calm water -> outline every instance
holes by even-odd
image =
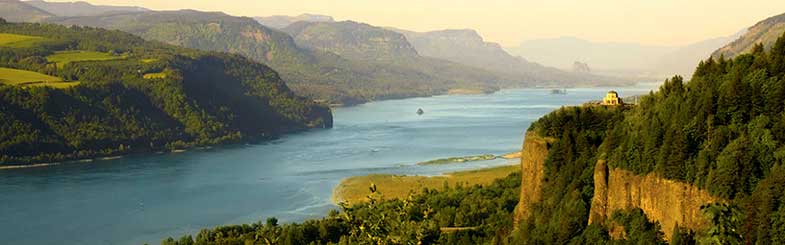
[[[344,177],[374,173],[434,175],[452,171],[511,164],[503,160],[436,166],[416,166],[416,162],[446,157],[482,154],[502,154],[518,150],[522,143],[522,136],[532,121],[563,105],[574,105],[605,96],[606,88],[570,89],[568,95],[552,95],[546,89],[506,90],[490,95],[445,96],[378,102],[335,110],[335,125],[333,129],[304,132],[263,144],[223,147],[177,154],[129,157],[124,159],[38,168],[0,171],[0,244],[157,244],[165,237],[182,235],[218,225],[254,222],[273,215],[285,223],[322,216],[335,207],[331,203],[331,190]],[[618,89],[622,96],[645,93],[657,85]],[[421,116],[415,114],[418,108],[424,108],[425,114]]]

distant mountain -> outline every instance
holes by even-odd
[[[573,65],[573,72],[578,73],[591,73],[591,70],[588,64],[583,62],[575,61]]]
[[[331,52],[347,58],[357,60],[390,61],[398,59],[407,59],[419,57],[417,52],[402,34],[385,29],[358,22],[348,21],[341,22],[301,22],[295,23],[282,30],[294,37],[298,45],[313,49]]]
[[[181,11],[155,11],[131,13],[117,13],[98,16],[68,17],[51,18],[47,21],[69,25],[92,26],[125,31],[138,35],[146,39],[197,49],[237,53],[269,65],[279,72],[295,92],[315,99],[327,101],[331,103],[352,104],[384,99],[424,96],[447,93],[451,88],[474,89],[488,92],[496,90],[493,81],[499,80],[491,72],[463,67],[452,68],[455,64],[432,62],[425,66],[426,61],[398,64],[362,61],[346,58],[332,52],[298,46],[290,36],[283,32],[266,27],[251,18],[236,17],[217,12],[203,12],[188,10]],[[381,50],[382,48],[367,48]]]
[[[292,24],[293,23],[302,21],[307,22],[334,22],[334,20],[331,16],[308,14],[303,14],[298,16],[285,16],[281,15],[262,17],[254,17],[258,22],[268,27],[279,29],[282,29]]]
[[[631,43],[594,42],[572,37],[564,37],[549,39],[542,39],[526,41],[517,47],[507,48],[512,53],[523,56],[546,65],[567,69],[576,60],[589,63],[597,74],[624,74],[656,78],[663,78],[678,74],[687,77],[691,76],[692,72],[700,61],[709,57],[713,51],[731,41],[740,34],[730,36],[714,38],[682,46],[656,46]]]
[[[651,57],[658,57],[663,54],[673,51],[676,48],[663,46],[650,46],[633,43],[594,42],[573,37],[560,37],[558,38],[530,40],[523,42],[520,46],[508,49],[511,53],[522,56],[548,66],[566,69],[570,69],[574,61],[579,60],[590,63],[596,69],[628,69],[633,70],[650,66]]]
[[[562,86],[616,84],[624,83],[625,79],[595,76],[588,74],[580,74],[568,72],[545,66],[509,54],[497,43],[487,42],[474,30],[469,29],[457,30],[446,30],[426,32],[415,32],[390,28],[395,31],[404,34],[414,47],[418,53],[424,56],[447,60],[504,74],[514,83],[508,85],[513,86],[527,83],[548,86]]]
[[[759,22],[748,29],[746,33],[731,43],[715,51],[711,56],[718,57],[724,55],[727,59],[745,53],[750,52],[755,44],[762,43],[767,51],[772,46],[777,39],[785,33],[785,14],[781,14],[776,16],[771,17]]]
[[[41,9],[17,0],[0,0],[0,17],[8,21],[15,22],[38,22],[50,17],[54,16],[53,14]]]
[[[26,1],[26,3],[37,8],[44,10],[57,16],[89,16],[121,12],[140,12],[149,11],[148,9],[140,7],[126,6],[113,6],[93,5],[84,1],[70,2],[48,2],[40,0],[33,0],[31,1]]]
[[[728,36],[710,39],[680,47],[658,57],[653,65],[654,71],[660,74],[667,75],[679,74],[685,77],[690,77],[700,61],[709,58],[711,53],[719,47],[726,45],[740,36],[742,32]]]

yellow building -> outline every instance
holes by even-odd
[[[623,105],[623,102],[621,98],[619,97],[617,92],[615,91],[609,91],[603,100],[602,105],[612,106]]]

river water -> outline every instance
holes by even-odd
[[[548,89],[505,90],[489,95],[455,95],[376,102],[334,110],[334,128],[287,135],[280,139],[259,144],[228,146],[182,153],[127,157],[122,159],[69,164],[40,168],[0,170],[0,244],[157,244],[164,238],[193,234],[203,228],[221,225],[255,222],[273,216],[284,222],[293,222],[325,216],[328,211],[337,207],[331,204],[331,190],[345,177],[378,173],[436,175],[448,172],[511,164],[509,160],[501,160],[443,165],[417,166],[417,162],[449,157],[485,154],[502,154],[519,150],[526,130],[534,120],[564,105],[575,105],[602,98],[608,88],[569,89],[568,95],[551,95]],[[646,93],[658,85],[646,84],[637,86],[617,89],[622,96]],[[426,112],[422,115],[414,113],[420,108]]]

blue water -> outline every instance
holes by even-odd
[[[483,154],[502,154],[519,150],[526,130],[534,120],[564,105],[574,105],[603,97],[608,88],[571,89],[567,95],[553,95],[546,89],[506,90],[490,95],[442,96],[378,102],[334,110],[335,124],[333,129],[317,130],[289,135],[278,140],[261,144],[221,147],[183,153],[128,157],[116,160],[68,164],[41,168],[0,170],[0,244],[157,244],[165,237],[196,233],[199,229],[221,225],[255,222],[274,215],[284,222],[294,222],[323,216],[331,209],[338,208],[331,204],[331,191],[344,177],[374,173],[436,175],[448,172],[509,164],[508,160],[502,160],[433,166],[416,166],[417,162],[447,157]],[[657,85],[649,84],[634,87],[615,89],[623,96],[646,93]],[[419,117],[415,112],[421,107],[426,113]]]

